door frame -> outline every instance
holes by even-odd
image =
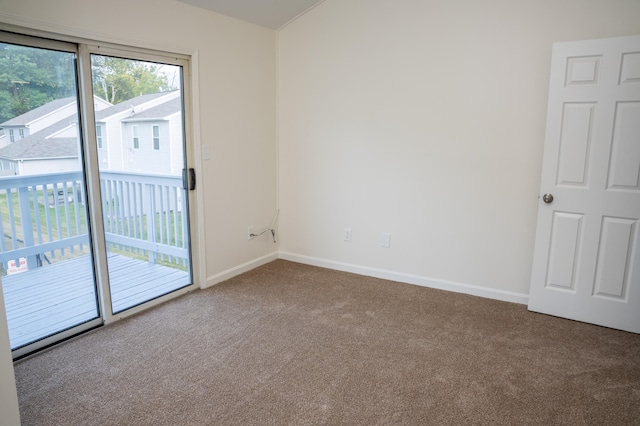
[[[83,115],[83,140],[86,157],[87,183],[90,202],[90,219],[92,231],[94,235],[95,269],[99,287],[98,291],[103,309],[104,324],[109,324],[201,287],[193,271],[197,270],[193,247],[195,215],[195,201],[187,188],[186,193],[188,204],[192,284],[118,313],[113,313],[109,281],[107,255],[107,245],[104,233],[104,226],[101,196],[97,141],[95,126],[95,112],[92,108]],[[185,143],[185,168],[193,168],[193,147],[191,135],[191,99],[190,62],[189,57],[174,54],[153,52],[138,48],[117,46],[105,43],[81,43],[79,47],[80,85],[81,96],[90,96],[92,103],[93,91],[91,69],[91,54],[121,57],[127,59],[163,63],[182,66],[182,72],[183,128]]]
[[[14,359],[20,358],[33,352],[47,347],[76,335],[100,326],[104,323],[103,317],[104,311],[100,302],[96,299],[97,318],[78,324],[70,328],[60,331],[55,334],[17,348],[11,352]],[[70,53],[79,56],[79,45],[75,43],[36,36],[8,31],[0,24],[0,31],[2,31],[2,42],[17,45],[21,45],[36,48]],[[81,107],[82,103],[78,92],[76,95],[76,103],[79,109],[79,117],[81,121],[84,113]],[[79,90],[80,81],[79,70],[75,66],[76,82]],[[98,284],[96,271],[94,268],[93,273],[97,297],[98,291]],[[91,232],[88,237],[91,245],[91,255],[95,256]],[[86,190],[89,191],[88,182],[85,181]],[[6,315],[6,311],[4,308],[0,315]]]

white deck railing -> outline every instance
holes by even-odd
[[[186,266],[188,261],[188,216],[183,204],[185,193],[181,177],[162,175],[148,175],[126,172],[101,172],[101,182],[104,224],[106,240],[111,246],[138,253],[145,252],[148,256],[149,262],[155,263],[159,258],[176,264],[181,263]]]
[[[26,259],[27,270],[37,267],[58,258],[67,258],[89,253],[89,241],[82,171],[22,176],[0,177],[0,225],[3,231],[0,241],[0,260],[6,271],[8,262],[14,261],[17,266],[20,258]],[[159,260],[176,264],[188,265],[188,228],[187,215],[184,206],[185,194],[181,177],[152,175],[123,172],[100,172],[105,235],[109,250],[145,256],[151,262],[155,263]]]

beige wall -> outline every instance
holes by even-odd
[[[640,34],[640,3],[636,0],[503,0],[417,1],[327,0],[278,32],[279,160],[280,219],[283,257],[452,289],[479,289],[490,295],[526,301],[531,270],[541,168],[551,48],[553,42]],[[380,248],[379,239],[382,232],[391,233],[391,249]],[[352,227],[353,242],[343,242],[344,227]]]

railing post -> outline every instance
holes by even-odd
[[[24,186],[18,188],[20,216],[22,224],[24,246],[29,247],[34,246],[33,219],[32,217],[29,196],[29,188]],[[27,256],[27,269],[35,269],[37,266],[37,255]],[[18,258],[15,262],[19,262]]]
[[[156,236],[155,201],[154,184],[145,184],[143,207],[143,214],[146,218],[147,236],[147,240],[151,242],[156,242]],[[149,250],[148,257],[150,263],[156,263],[157,253]]]

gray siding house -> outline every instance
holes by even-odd
[[[181,99],[179,90],[139,96],[116,105],[112,105],[96,97],[96,130],[98,149],[98,158],[101,170],[128,171],[155,174],[180,174],[183,161]],[[78,121],[75,98],[65,98],[51,102],[1,124],[4,134],[0,139],[0,176],[41,174],[80,169]]]
[[[77,108],[75,97],[68,97],[55,100],[5,122],[0,125],[4,132],[4,137],[0,139],[0,175],[29,175],[79,169],[78,123]],[[96,96],[94,102],[96,109],[101,110],[112,105]]]
[[[1,126],[4,131],[4,138],[0,139],[0,147],[3,147],[36,133],[56,123],[62,118],[68,117],[77,113],[77,108],[74,96],[55,100],[5,122]],[[105,103],[101,99],[101,103]]]
[[[105,109],[96,113],[96,133],[98,137],[98,158],[101,170],[127,171],[160,174],[180,174],[182,166],[182,136],[181,99],[179,90],[140,96]],[[167,163],[175,146],[180,147],[179,169],[175,170],[173,166]],[[172,127],[178,129],[173,134],[169,131]],[[158,126],[157,130],[152,126]]]
[[[67,117],[48,127],[31,135],[26,136],[0,149],[0,175],[28,175],[80,169],[79,157],[77,115],[77,114]]]

